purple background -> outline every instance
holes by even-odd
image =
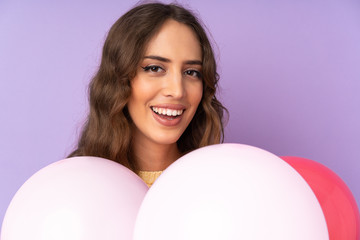
[[[278,155],[292,155],[313,159],[327,166],[338,174],[348,184],[359,205],[360,199],[360,23],[360,1],[338,0],[310,0],[298,1],[272,0],[214,1],[197,0],[193,1],[178,1],[197,11],[215,39],[221,80],[221,99],[230,111],[230,118],[226,130],[226,142],[245,143],[265,149]],[[0,4],[0,217],[0,225],[6,209],[16,191],[30,176],[43,167],[66,156],[72,150],[87,111],[87,85],[92,74],[96,71],[103,42],[108,30],[115,20],[134,5],[135,1],[69,1],[54,2],[39,0],[28,1],[2,0]]]

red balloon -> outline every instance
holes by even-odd
[[[293,167],[307,182],[315,194],[322,208],[327,223],[329,234],[329,240],[360,240],[360,214],[355,199],[350,190],[341,178],[328,168],[321,164],[311,160],[304,158],[289,156],[280,157]]]

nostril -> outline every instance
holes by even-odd
[[[165,78],[164,79],[164,92],[163,92],[165,96],[170,97],[179,98],[183,97],[184,93],[184,86],[183,77],[181,73],[177,74],[171,74],[171,73]]]

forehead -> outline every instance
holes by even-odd
[[[180,58],[188,60],[202,60],[202,52],[201,48],[200,43],[196,34],[190,27],[182,23],[180,23],[174,20],[167,20],[161,27],[157,33],[151,38],[145,50],[145,55],[157,55],[171,59],[174,58]]]

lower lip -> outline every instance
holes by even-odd
[[[165,126],[172,127],[170,126],[175,126],[180,123],[181,120],[183,115],[181,115],[175,118],[171,119],[167,119],[166,117],[162,117],[151,110],[149,111],[152,111],[153,116],[155,119],[156,120],[161,124]]]

